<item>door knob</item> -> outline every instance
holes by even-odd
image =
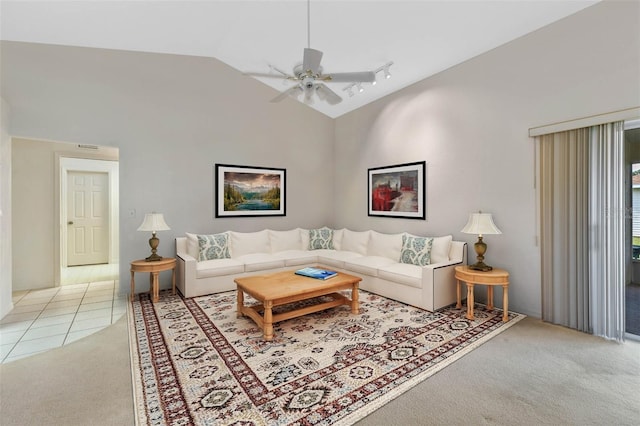
[[[69,221],[68,224],[69,225],[73,225],[73,221]]]

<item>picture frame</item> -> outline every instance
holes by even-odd
[[[214,178],[215,194],[215,218],[230,217],[284,216],[286,216],[286,169],[237,165],[215,164]]]
[[[407,163],[368,169],[368,216],[374,216],[426,220],[426,161]]]

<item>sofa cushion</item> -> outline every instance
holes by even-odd
[[[313,252],[318,255],[318,263],[340,268],[344,268],[346,260],[362,257],[362,255],[358,253],[352,252],[341,251],[321,249]]]
[[[309,229],[299,228],[301,239],[302,245],[302,249],[307,250],[308,250],[309,246]]]
[[[402,248],[403,240],[403,233],[395,234],[385,234],[375,231],[371,231],[368,244],[367,255],[370,256],[383,256],[398,262]]]
[[[384,256],[368,256],[358,257],[349,260],[345,260],[344,265],[347,270],[372,276],[378,276],[378,268],[398,263],[397,260],[392,260]]]
[[[203,235],[197,235],[199,250],[197,260],[201,261],[219,259],[227,259],[231,257],[230,255],[228,243],[228,233],[219,233],[221,234]]]
[[[383,266],[378,269],[378,276],[379,278],[417,288],[422,288],[422,275],[423,271],[422,267],[416,265],[400,263],[395,263],[387,266]]]
[[[341,251],[346,251],[358,253],[362,255],[366,255],[367,253],[368,242],[370,237],[370,231],[363,231],[361,232],[344,229],[343,232],[341,244]]]
[[[315,251],[301,250],[287,250],[285,251],[281,251],[277,253],[273,253],[273,257],[275,258],[284,260],[285,266],[295,266],[307,264],[318,263],[318,257]]]
[[[186,233],[187,243],[187,254],[188,254],[194,258],[197,259],[199,258],[199,244],[198,239],[196,234],[190,233]]]
[[[344,229],[335,230],[334,228],[333,233],[333,248],[336,250],[342,250],[341,246],[342,242],[343,233]]]
[[[433,264],[442,262],[446,262],[450,260],[449,255],[451,246],[452,238],[452,234],[447,236],[439,237],[433,237],[433,243],[431,251],[431,263]]]
[[[401,254],[399,259],[400,263],[411,264],[421,266],[429,265],[431,262],[431,250],[433,242],[433,238],[412,236],[408,234],[403,234],[403,242]]]
[[[198,262],[196,264],[196,278],[203,278],[236,274],[244,272],[244,265],[240,262],[234,259],[215,259],[213,260],[209,260]]]
[[[269,238],[269,232],[266,230],[256,232],[244,233],[229,231],[230,239],[230,253],[233,258],[236,258],[247,254],[258,253],[271,253]]]
[[[273,253],[290,250],[299,250],[303,248],[300,230],[298,228],[288,231],[279,231],[269,230],[269,235],[271,251]]]
[[[244,263],[245,272],[252,272],[271,269],[282,268],[286,265],[283,259],[279,259],[273,255],[268,253],[249,253],[234,259],[240,262]]]
[[[333,242],[333,233],[332,229],[325,227],[318,229],[309,229],[309,243],[308,250],[329,249],[334,249]]]

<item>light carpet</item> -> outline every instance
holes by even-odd
[[[509,312],[509,322],[502,323],[502,310],[487,311],[483,305],[476,304],[474,321],[464,318],[465,309],[449,308],[432,313],[364,291],[360,291],[360,315],[353,315],[347,305],[274,324],[274,339],[268,342],[263,340],[261,331],[250,318],[236,318],[236,292],[232,291],[188,300],[165,292],[158,303],[151,303],[146,293],[130,304],[129,326],[134,394],[138,423],[156,425],[349,425],[362,418],[466,354],[522,319],[524,315]],[[296,305],[316,302],[307,300]]]

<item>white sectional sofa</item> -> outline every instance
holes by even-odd
[[[467,264],[466,243],[452,240],[451,235],[431,239],[430,263],[424,266],[401,262],[399,258],[412,254],[406,245],[410,242],[428,243],[428,240],[405,233],[385,234],[374,231],[332,230],[321,228],[324,235],[329,234],[332,248],[311,248],[324,246],[317,239],[319,230],[308,230],[299,228],[286,231],[263,230],[257,232],[243,233],[231,231],[216,235],[217,240],[227,247],[217,247],[217,258],[207,260],[203,258],[211,257],[201,245],[208,236],[198,236],[194,234],[176,238],[177,268],[177,288],[187,298],[236,289],[234,279],[238,277],[318,265],[330,269],[363,277],[359,288],[430,311],[437,310],[456,302],[455,265]]]

